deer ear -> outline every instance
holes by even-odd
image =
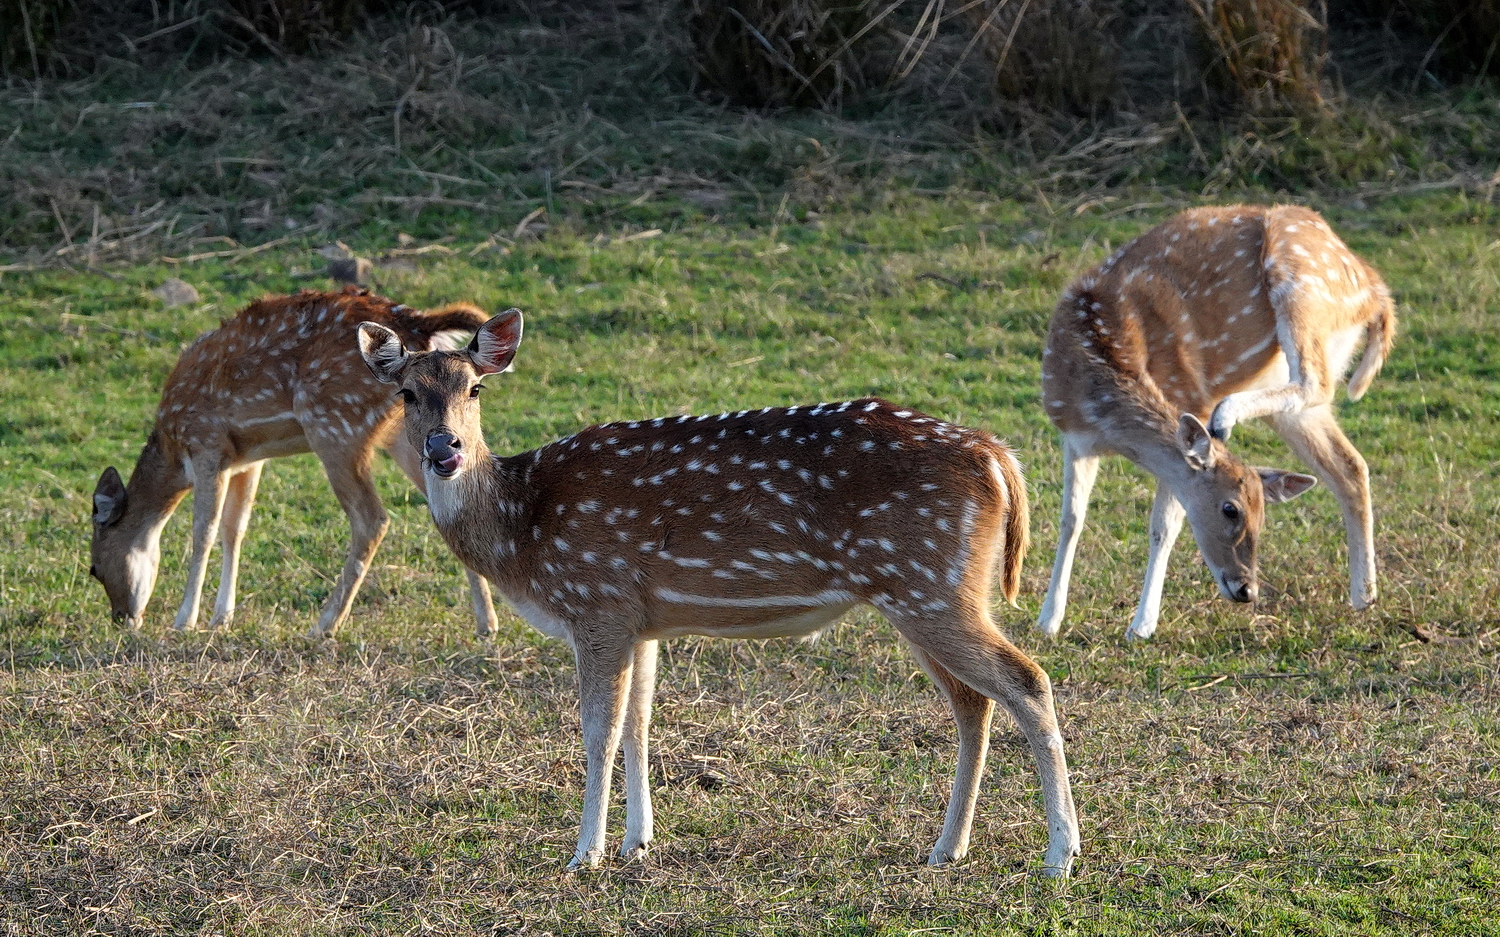
[[[397,335],[389,329],[371,322],[360,322],[357,332],[358,341],[362,357],[372,373],[380,382],[391,384],[398,383],[408,361],[407,353]]]
[[[1276,504],[1291,500],[1317,485],[1317,478],[1311,475],[1262,467],[1254,468],[1263,484],[1265,503]]]
[[[117,522],[123,514],[126,506],[126,492],[124,484],[117,470],[111,466],[106,469],[98,481],[93,497],[94,510],[92,518],[94,523],[103,526],[108,526]]]
[[[509,370],[522,337],[522,315],[519,309],[512,308],[496,315],[480,327],[467,348],[467,352],[476,369],[482,374],[496,373]]]
[[[1176,440],[1183,455],[1189,466],[1196,470],[1212,469],[1214,462],[1210,432],[1195,415],[1185,413],[1181,416],[1176,434]]]

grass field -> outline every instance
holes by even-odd
[[[954,764],[953,730],[940,698],[877,615],[861,611],[817,643],[672,641],[663,660],[653,756],[659,839],[648,863],[567,876],[581,796],[583,763],[570,654],[508,615],[493,645],[475,640],[461,577],[415,494],[386,460],[379,470],[393,525],[351,620],[333,640],[314,646],[301,637],[331,585],[348,529],[310,456],[271,463],[245,550],[238,620],[228,633],[170,633],[187,551],[185,512],[167,530],[161,581],[141,633],[111,626],[102,591],[86,577],[89,494],[104,465],[131,466],[165,374],[183,343],[261,293],[323,284],[314,241],[194,263],[0,275],[0,919],[9,934],[99,933],[896,934],[1499,934],[1500,841],[1500,549],[1500,250],[1492,208],[1452,195],[1317,205],[1398,292],[1402,329],[1394,352],[1369,396],[1340,415],[1375,477],[1382,601],[1365,614],[1347,608],[1344,543],[1333,500],[1323,488],[1273,512],[1263,544],[1263,601],[1252,610],[1222,603],[1189,543],[1179,544],[1158,638],[1142,647],[1122,641],[1143,568],[1150,485],[1122,462],[1107,463],[1083,542],[1067,629],[1055,644],[1029,632],[1045,586],[1058,511],[1058,449],[1036,401],[1041,338],[1056,293],[1077,272],[1181,204],[1155,194],[1092,205],[1011,202],[961,190],[822,214],[768,209],[757,223],[726,226],[690,215],[659,236],[628,238],[606,218],[498,249],[470,240],[376,272],[382,289],[413,306],[464,298],[528,311],[528,332],[515,372],[492,382],[485,406],[491,447],[516,452],[595,421],[879,394],[1001,434],[1020,450],[1031,481],[1036,538],[1020,608],[997,616],[1054,677],[1085,839],[1075,878],[1058,886],[1033,877],[1046,838],[1029,754],[1002,715],[968,860],[951,870],[926,870]],[[1294,464],[1265,427],[1237,431],[1235,447],[1265,464]],[[172,274],[198,286],[203,303],[166,311],[147,291]]]

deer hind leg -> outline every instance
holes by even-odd
[[[1142,593],[1134,618],[1126,634],[1127,640],[1140,640],[1149,638],[1154,634],[1159,620],[1163,587],[1168,561],[1185,519],[1185,509],[1165,485],[1158,483],[1150,520],[1150,549]]]
[[[371,450],[367,447],[362,449],[343,440],[316,439],[311,446],[323,465],[334,492],[350,521],[351,541],[344,565],[333,590],[324,605],[317,622],[309,632],[311,638],[320,638],[331,634],[346,617],[388,526],[388,518],[381,504],[370,474]]]
[[[644,858],[654,833],[649,770],[649,726],[655,685],[659,646],[658,640],[638,642],[634,650],[623,742],[626,783],[626,831],[620,854],[625,859]]]
[[[578,845],[568,869],[596,868],[603,860],[610,790],[614,759],[620,744],[627,708],[627,698],[632,695],[633,667],[636,654],[633,644],[623,641],[613,641],[592,635],[579,635],[575,647],[580,689],[580,711],[586,758],[585,790]]]
[[[222,470],[220,460],[203,453],[193,463],[193,490],[194,494],[192,550],[184,599],[174,622],[174,629],[182,631],[196,626],[208,561],[215,537],[226,494],[228,472]]]
[[[1045,672],[1000,633],[983,607],[964,608],[961,600],[944,618],[900,619],[893,621],[904,638],[959,681],[1007,709],[1027,739],[1036,762],[1048,822],[1049,840],[1042,873],[1050,877],[1066,876],[1079,849],[1079,832],[1061,735],[1057,724],[1050,682]],[[960,766],[954,793],[957,798],[966,755],[972,767],[980,764],[972,747],[964,753],[961,740]],[[949,818],[960,820],[972,808],[960,807],[956,818],[950,805]],[[947,826],[939,846],[946,846]]]
[[[498,621],[489,584],[485,578],[472,570],[465,567],[476,623],[475,632],[477,637],[484,638],[494,635],[498,629]],[[402,430],[397,430],[386,449],[393,459],[422,494],[426,494],[425,477],[422,470],[420,455],[411,445]]]
[[[1333,358],[1343,357],[1340,368],[1347,362],[1355,331],[1330,337],[1318,327],[1307,324],[1325,318],[1325,311],[1318,308],[1317,301],[1306,297],[1306,286],[1298,276],[1290,275],[1269,284],[1269,298],[1275,314],[1276,331],[1244,351],[1240,360],[1246,362],[1266,347],[1278,344],[1286,359],[1289,380],[1284,384],[1230,394],[1216,405],[1208,426],[1212,436],[1227,441],[1234,426],[1251,419],[1296,412],[1332,402],[1334,376],[1330,367]]]
[[[986,760],[993,703],[990,698],[976,691],[953,675],[929,654],[914,645],[913,652],[922,667],[947,697],[957,726],[958,744],[958,764],[941,834],[928,859],[928,865],[937,866],[960,860],[967,854],[976,802]]]
[[[222,571],[210,628],[226,627],[232,620],[236,607],[237,573],[243,539],[248,526],[264,462],[264,460],[246,465],[228,477],[221,522],[222,538]]]
[[[1092,489],[1096,480],[1100,461],[1098,456],[1088,454],[1083,441],[1063,433],[1063,501],[1056,556],[1050,582],[1036,627],[1047,636],[1055,636],[1060,630],[1065,613],[1072,568]]]
[[[1377,596],[1373,519],[1367,464],[1336,423],[1330,406],[1324,405],[1297,413],[1277,416],[1273,421],[1274,428],[1300,458],[1310,466],[1330,488],[1339,502],[1346,530],[1350,568],[1350,603],[1359,610],[1373,603]]]

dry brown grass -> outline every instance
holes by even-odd
[[[46,667],[22,658],[0,680],[7,767],[0,784],[0,918],[12,933],[599,933],[845,933],[839,917],[862,916],[901,931],[915,922],[968,920],[982,933],[1013,915],[1029,921],[1055,900],[1027,883],[1025,871],[1043,839],[1023,740],[1002,724],[976,830],[974,860],[947,873],[923,870],[920,855],[938,827],[953,754],[948,715],[885,628],[864,620],[817,645],[676,642],[664,667],[652,767],[663,839],[647,864],[565,876],[582,782],[573,682],[566,653],[513,630],[495,652],[445,641],[428,651],[366,618],[364,642],[317,648],[247,636],[83,642]],[[1141,653],[1085,639],[1048,656],[1071,672],[1058,691],[1086,836],[1077,900],[1115,886],[1146,903],[1186,868],[1254,906],[1273,897],[1278,875],[1356,884],[1409,874],[1403,855],[1442,834],[1470,844],[1500,788],[1493,716],[1500,708],[1491,639],[1441,649],[1387,647],[1362,654],[1356,677],[1339,651],[1304,676],[1204,675],[1158,687],[1156,673],[1179,666],[1186,649]],[[1169,911],[1184,924],[1207,886],[1192,887]]]

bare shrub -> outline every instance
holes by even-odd
[[[975,29],[971,45],[979,45],[990,59],[995,90],[1003,99],[1041,110],[1094,115],[1111,104],[1118,84],[1119,45],[1109,27],[1121,15],[1117,0],[984,0],[966,5],[966,14]]]
[[[694,50],[695,68],[707,84],[736,103],[752,106],[814,106],[830,110],[839,108],[850,95],[867,85],[859,49],[892,5],[865,0],[693,0],[687,25]]]
[[[42,64],[46,59],[54,38],[72,10],[72,0],[6,0],[0,3],[0,75],[15,72],[33,75],[43,73]]]
[[[232,31],[247,33],[243,38],[266,40],[292,52],[305,52],[319,42],[343,36],[356,25],[360,16],[384,5],[379,0],[261,0],[220,0],[218,14]]]
[[[1204,76],[1211,87],[1240,110],[1255,116],[1303,115],[1319,112],[1326,107],[1322,91],[1322,72],[1326,57],[1326,7],[1320,7],[1320,16],[1313,13],[1311,0],[1184,0],[1199,27],[1201,40],[1211,60]]]

